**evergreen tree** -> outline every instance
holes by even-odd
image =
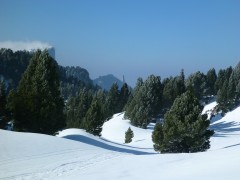
[[[232,74],[229,79],[227,90],[228,105],[229,109],[229,110],[233,109],[235,105],[237,100],[236,91],[236,86],[234,78],[235,74],[234,76],[235,73],[233,71]]]
[[[156,125],[152,136],[155,150],[164,153],[181,153],[185,152],[186,153],[204,151],[210,147],[210,143],[209,138],[213,135],[213,131],[209,130],[208,129],[210,122],[211,121],[207,120],[206,121],[207,115],[201,116],[201,108],[198,99],[194,96],[192,92],[188,91],[183,94],[175,100],[173,105],[169,111],[165,115],[164,119],[164,123]]]
[[[70,97],[66,105],[67,113],[66,112],[67,116],[66,121],[68,129],[69,128],[82,128],[82,124],[86,115],[87,112],[90,107],[91,103],[93,99],[93,92],[90,90],[85,89],[87,88],[83,88],[79,93],[77,97]]]
[[[215,84],[215,92],[218,92],[222,87],[225,82],[228,81],[231,75],[233,70],[231,66],[226,69],[221,69],[219,70],[217,78]]]
[[[63,113],[64,104],[63,99],[60,94],[59,85],[59,79],[58,66],[55,60],[48,54],[47,50],[41,52],[39,49],[33,56],[29,65],[27,69],[24,73],[22,78],[20,82],[16,93],[11,95],[12,102],[8,102],[11,107],[9,108],[13,110],[14,118],[14,126],[16,130],[23,131],[35,132],[39,133],[52,134],[58,130],[65,126],[65,117]]]
[[[0,81],[0,129],[4,129],[6,125],[7,121],[6,112],[6,92],[5,83],[2,81]]]
[[[223,113],[225,113],[231,110],[239,104],[239,87],[240,69],[240,65],[237,65],[233,70],[232,67],[227,68],[226,70],[221,70],[220,69],[218,78],[215,84],[216,87],[219,88],[217,95],[218,109],[223,111]]]
[[[124,83],[120,91],[119,100],[119,112],[123,111],[123,109],[127,103],[128,101],[128,99],[130,95],[130,93],[127,83]]]
[[[208,95],[208,89],[206,77],[204,74],[199,71],[195,73],[190,75],[187,80],[186,83],[187,88],[188,90],[192,90],[195,96],[200,100],[204,98],[204,96]]]
[[[119,107],[119,96],[120,96],[117,83],[114,83],[111,87],[108,94],[104,108],[106,117],[111,118],[113,114],[118,113],[120,112]]]
[[[174,78],[172,77],[168,78],[167,77],[164,81],[163,96],[163,104],[164,108],[168,108],[166,109],[170,108],[176,97],[176,95],[174,91]]]
[[[132,142],[132,138],[134,137],[134,134],[130,127],[129,127],[127,131],[125,133],[125,143],[129,143]]]
[[[163,130],[162,126],[163,128],[162,124],[158,123],[157,122],[154,128],[154,130],[152,134],[152,140],[154,144],[153,146],[155,151],[161,151],[164,147],[162,141],[163,143],[163,138],[164,138],[163,134]]]
[[[227,93],[228,81],[225,81],[221,89],[218,90],[217,96],[216,100],[218,104],[218,109],[223,111],[225,114],[228,110],[228,100]]]
[[[235,101],[236,105],[239,105],[240,101],[240,62],[239,62],[236,67],[235,67],[233,72],[233,76],[232,78],[234,79],[235,93]],[[230,81],[234,81],[232,80],[230,79]],[[233,82],[228,83],[230,84]]]
[[[180,73],[180,75],[181,76],[177,77],[177,84],[176,82],[177,86],[177,94],[180,95],[186,91],[185,82],[185,76],[183,68]]]
[[[164,108],[165,108],[169,109],[172,105],[175,99],[183,93],[184,93],[186,88],[185,85],[185,77],[184,72],[182,69],[181,72],[180,76],[172,77],[165,79],[163,83],[164,84],[163,87],[163,104]]]
[[[78,125],[78,128],[80,128],[83,126],[81,125],[83,121],[85,116],[86,116],[86,114],[90,107],[93,99],[93,96],[91,91],[87,91],[84,87],[84,89],[80,91],[78,99],[78,103],[79,102],[77,106],[76,107],[76,115],[75,120]]]
[[[92,102],[90,107],[88,111],[87,112],[86,116],[83,123],[83,128],[87,130],[86,131],[94,135],[98,135],[99,136],[101,135],[102,127],[102,126],[104,122],[104,118],[102,110],[102,106],[99,103],[97,99],[94,99]]]
[[[159,76],[150,75],[147,79],[141,86],[136,86],[137,89],[134,90],[133,98],[127,108],[126,107],[125,117],[130,119],[132,124],[137,127],[146,128],[153,116],[154,117],[155,116],[160,112],[162,103],[162,86],[161,81]]]
[[[80,125],[75,121],[76,117],[76,98],[72,97],[69,97],[66,104],[66,127],[69,128],[76,128]]]
[[[143,80],[142,78],[138,78],[137,81],[136,85],[132,93],[130,93],[127,103],[124,108],[124,109],[126,112],[125,113],[125,117],[130,117],[131,112],[133,109],[136,103],[136,95],[137,95],[139,90],[143,84]],[[126,111],[127,110],[128,108],[128,111]]]
[[[207,76],[206,74],[208,89],[209,87],[208,95],[216,95],[215,87],[215,83],[217,79],[217,77],[215,69],[213,69],[215,68],[211,69],[207,72]]]

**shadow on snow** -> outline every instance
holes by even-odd
[[[85,136],[79,135],[67,135],[69,136],[65,136],[64,138],[77,141],[81,142],[98,147],[108,150],[119,152],[131,154],[138,155],[145,155],[154,154],[156,153],[151,153],[140,151],[118,147],[95,140]]]

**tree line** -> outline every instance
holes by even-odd
[[[206,74],[199,72],[193,73],[186,79],[182,69],[180,75],[163,79],[159,76],[150,75],[144,82],[142,78],[138,79],[134,89],[130,90],[126,82],[120,89],[115,82],[108,92],[101,89],[90,86],[77,87],[77,93],[68,93],[67,100],[64,96],[61,86],[61,69],[53,58],[49,56],[48,52],[38,50],[32,57],[16,89],[11,90],[9,94],[6,91],[6,84],[1,80],[0,87],[0,125],[2,129],[10,119],[14,119],[14,130],[50,134],[54,134],[55,132],[64,128],[81,128],[95,135],[100,135],[103,123],[113,116],[113,114],[125,111],[125,118],[130,119],[132,125],[142,128],[146,128],[149,123],[153,119],[160,116],[164,117],[164,121],[156,125],[153,134],[154,149],[163,152],[192,152],[203,151],[209,148],[209,138],[214,132],[208,129],[210,122],[201,113],[203,106],[211,96],[216,96],[218,104],[218,111],[225,113],[230,110],[239,105],[240,85],[239,81],[240,73],[240,63],[234,68],[220,69],[217,75],[215,69],[210,69]],[[75,78],[73,69],[69,68],[71,70],[66,78]]]

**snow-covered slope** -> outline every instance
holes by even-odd
[[[101,138],[90,135],[83,130],[75,129],[71,129],[65,130],[59,133],[58,137],[29,133],[22,133],[0,130],[0,179],[84,179],[92,180],[115,179],[137,179],[141,180],[150,179],[162,179],[166,180],[170,179],[207,180],[223,180],[227,179],[236,180],[240,179],[239,171],[240,163],[240,106],[233,111],[228,113],[222,118],[217,115],[212,120],[211,128],[215,130],[215,134],[211,139],[211,149],[206,152],[201,153],[183,154],[159,154],[154,152],[152,148],[151,135],[153,124],[146,130],[139,129],[131,126],[128,120],[123,120],[123,114],[117,114],[109,121],[104,124]],[[134,132],[133,142],[127,145],[123,143],[125,132],[129,126]],[[205,108],[209,110],[213,108],[216,104],[209,104]]]
[[[151,137],[154,126],[154,124],[149,124],[148,128],[147,129],[143,129],[135,127],[130,124],[130,120],[125,120],[124,117],[124,113],[118,113],[120,114],[115,114],[112,119],[104,123],[102,133],[102,138],[107,139],[114,142],[121,143],[123,144],[125,139],[125,133],[129,127],[131,128],[134,134],[134,136],[131,143],[129,143],[129,145],[137,147],[148,148],[153,150],[153,146],[152,139]]]

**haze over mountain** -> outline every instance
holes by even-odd
[[[108,91],[108,89],[109,91],[113,83],[117,83],[119,88],[119,90],[122,86],[124,82],[118,79],[118,78],[111,74],[110,74],[103,76],[99,76],[99,77],[93,80],[94,85],[97,85],[104,89]]]

